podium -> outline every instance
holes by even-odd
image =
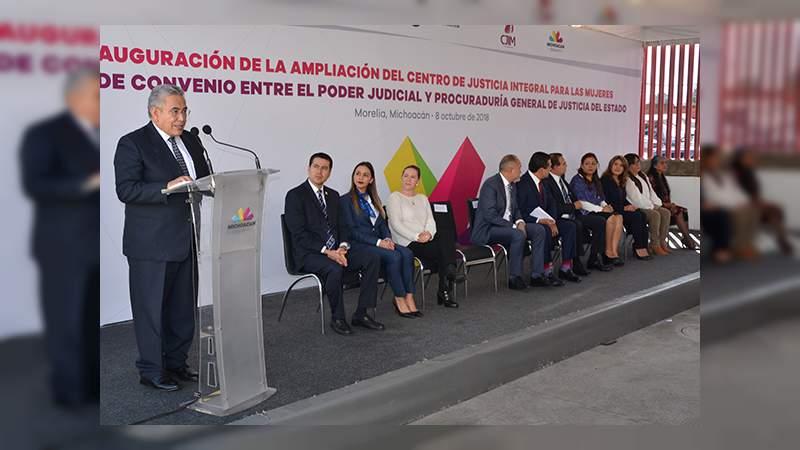
[[[196,293],[199,304],[198,324],[199,339],[196,343],[199,350],[199,399],[188,407],[197,411],[218,416],[233,414],[251,407],[269,398],[277,390],[267,385],[261,301],[261,232],[267,179],[276,169],[232,171],[214,174],[162,190],[167,195],[183,194],[191,205],[192,223],[197,249]]]

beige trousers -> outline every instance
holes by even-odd
[[[650,246],[655,246],[666,245],[666,241],[670,222],[671,214],[668,209],[661,207],[657,207],[654,209],[640,209],[646,216],[649,227],[649,234]]]

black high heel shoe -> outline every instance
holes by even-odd
[[[449,292],[446,290],[441,290],[437,295],[437,305],[443,305],[449,308],[458,308],[459,304],[450,298]]]
[[[401,317],[406,318],[415,318],[416,316],[411,313],[405,313],[401,312],[396,302],[397,301],[393,301],[393,304],[395,308],[396,313]]]

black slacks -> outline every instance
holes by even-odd
[[[185,367],[188,353],[194,335],[195,325],[194,313],[196,300],[193,285],[193,256],[179,262],[143,260],[128,258],[130,281],[130,294],[134,325],[139,355],[136,364],[141,376],[149,378],[162,374],[164,369],[179,369]]]
[[[447,280],[446,278],[448,266],[455,266],[455,244],[453,240],[437,233],[436,237],[432,240],[425,243],[411,242],[407,247],[413,252],[414,256],[423,261],[423,263],[432,262],[438,270],[439,276],[439,292],[447,289]]]
[[[65,404],[80,404],[97,400],[99,396],[99,368],[98,335],[99,331],[100,273],[99,262],[73,261],[52,258],[38,260],[41,302],[45,331],[45,342],[50,368],[50,383],[53,396],[57,402]]]
[[[346,268],[333,261],[323,254],[312,254],[305,257],[301,270],[318,275],[322,279],[324,290],[329,301],[333,320],[344,320],[346,316],[343,300],[343,275],[345,271],[352,271],[361,272],[359,301],[355,313],[361,314],[366,312],[367,308],[375,308],[377,300],[377,281],[381,264],[380,256],[375,253],[351,249],[346,255],[348,263]]]

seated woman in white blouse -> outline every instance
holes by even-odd
[[[671,252],[666,242],[669,228],[671,215],[670,211],[662,206],[662,202],[650,185],[647,175],[641,171],[639,156],[630,152],[624,156],[628,164],[628,177],[625,188],[628,201],[645,214],[649,226],[650,242],[650,250],[652,254],[666,255]]]
[[[435,263],[439,270],[438,304],[447,307],[456,308],[460,305],[452,299],[451,293],[453,281],[463,281],[463,276],[456,275],[455,254],[455,237],[437,233],[436,225],[431,210],[430,204],[426,196],[415,191],[420,178],[420,169],[413,164],[404,168],[402,175],[402,189],[391,194],[388,200],[388,219],[389,227],[397,243],[410,249],[417,258]]]

